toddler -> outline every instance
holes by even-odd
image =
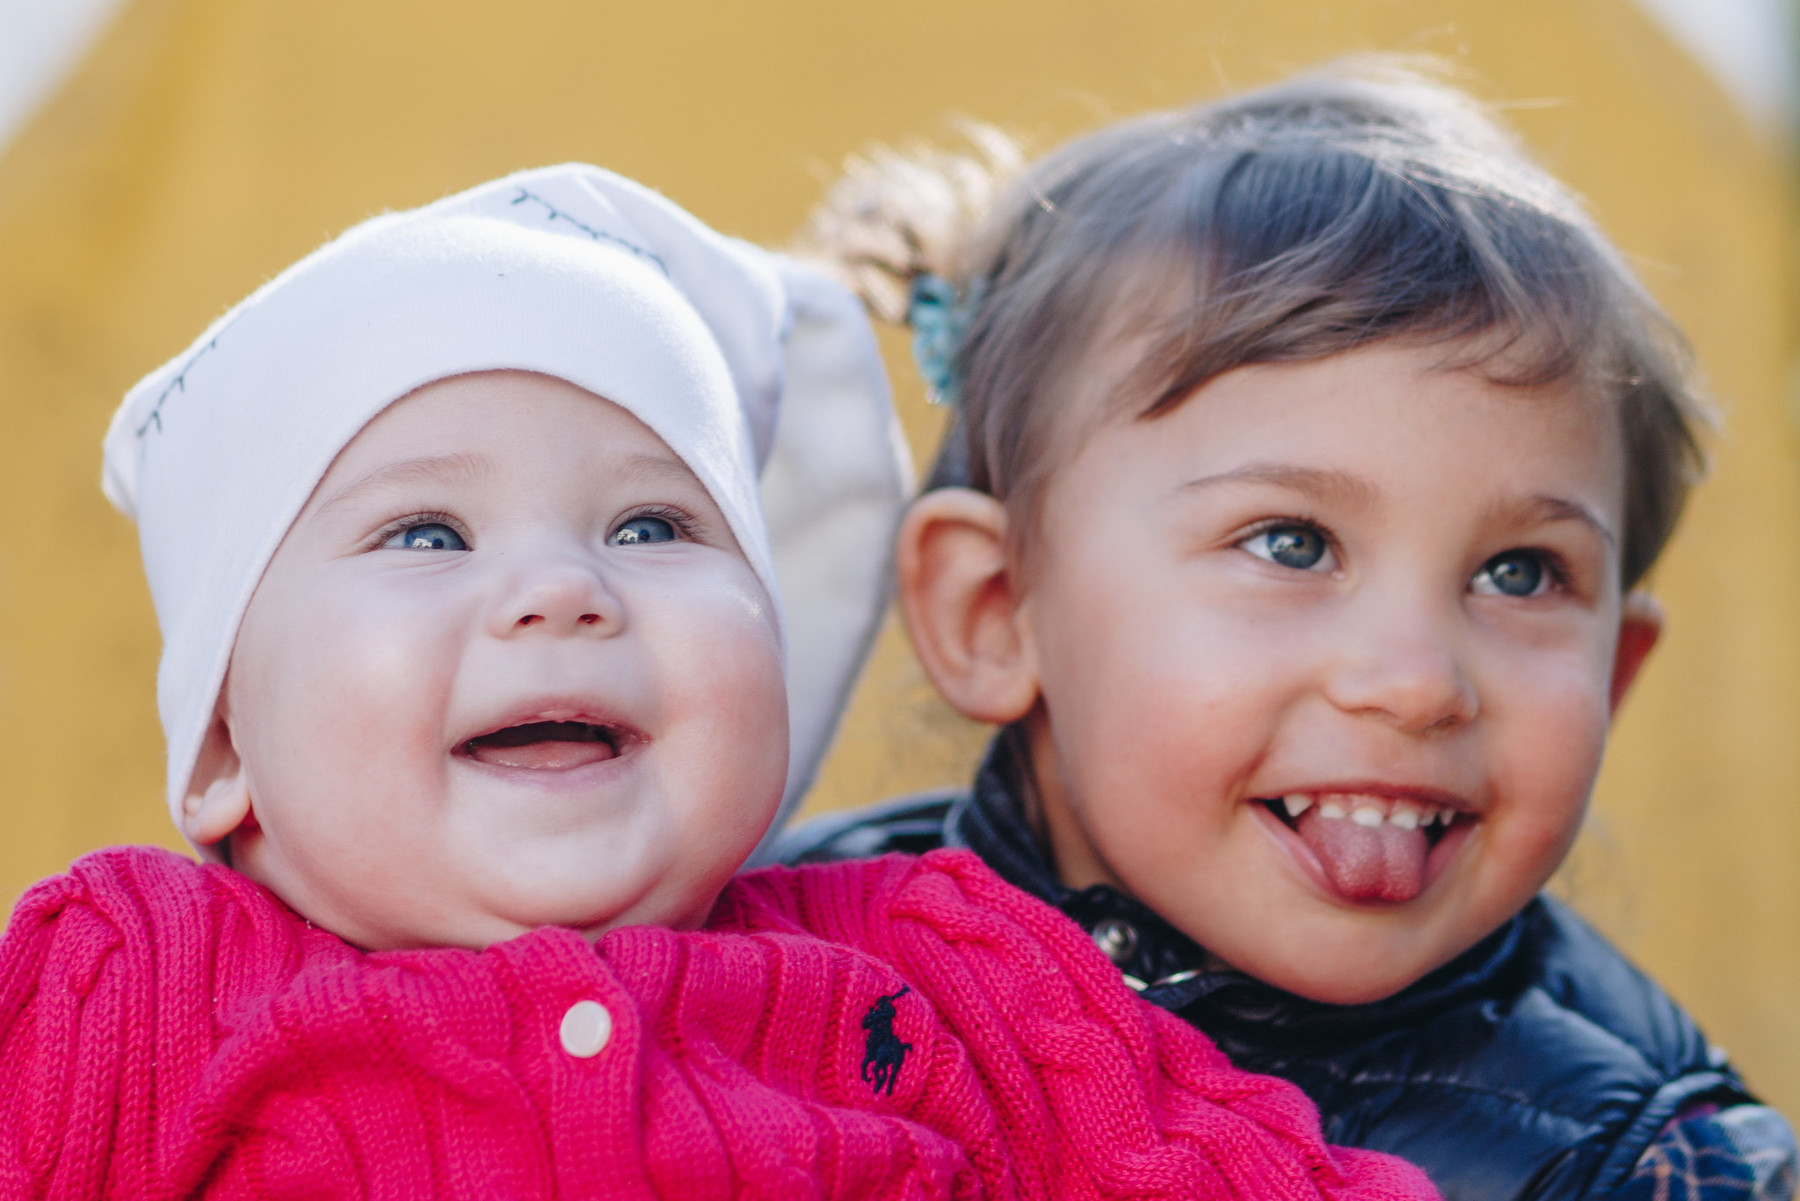
[[[1658,609],[1640,592],[1699,470],[1704,408],[1691,389],[1681,339],[1576,203],[1463,95],[1399,69],[1323,73],[1187,111],[1141,117],[1073,142],[998,189],[1007,147],[989,137],[989,160],[887,154],[854,167],[810,227],[811,252],[835,257],[877,307],[910,321],[927,382],[956,409],[928,492],[913,506],[897,541],[902,605],[922,665],[953,707],[1002,728],[971,788],[824,819],[789,835],[782,854],[795,863],[943,846],[971,848],[1003,877],[1075,917],[1143,996],[1204,1029],[1242,1066],[1286,1076],[1318,1102],[1331,1139],[1407,1156],[1452,1199],[1789,1196],[1794,1184],[1794,1138],[1677,1006],[1568,909],[1538,893],[1576,837],[1615,709],[1659,634]]]
[[[902,468],[874,342],[854,298],[819,275],[714,233],[657,195],[592,167],[525,173],[353,229],[266,285],[126,397],[106,441],[106,490],[136,519],[165,644],[159,683],[174,819],[208,864],[141,847],[92,854],[21,900],[0,949],[0,1191],[18,1197],[1150,1196],[1429,1197],[1424,1178],[1398,1160],[1322,1146],[1315,1112],[1291,1085],[1237,1071],[1203,1037],[1133,996],[1078,928],[963,854],[758,874],[728,884],[822,744],[876,616]],[[778,576],[791,599],[786,633],[776,604]]]

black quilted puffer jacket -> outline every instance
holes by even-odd
[[[1057,906],[1083,925],[1153,1002],[1179,1013],[1214,1039],[1238,1065],[1294,1081],[1319,1105],[1328,1141],[1395,1153],[1423,1167],[1450,1201],[1607,1197],[1619,1189],[1669,1118],[1698,1104],[1755,1102],[1722,1054],[1670,998],[1567,907],[1544,896],[1460,958],[1394,996],[1369,1005],[1333,1006],[1305,1000],[1227,968],[1208,967],[1204,952],[1142,905],[1104,885],[1074,893],[1056,881],[1022,816],[999,742],[968,793],[931,794],[816,820],[788,834],[777,849],[783,862],[808,862],[963,845],[975,850],[1007,880]]]

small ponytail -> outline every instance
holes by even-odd
[[[994,127],[970,123],[962,129],[970,150],[958,152],[920,146],[904,152],[881,146],[848,160],[840,177],[811,216],[792,247],[797,256],[815,262],[857,292],[875,317],[892,324],[907,324],[914,281],[927,274],[943,277],[961,293],[966,292],[967,246],[999,194],[1024,165],[1018,144]]]

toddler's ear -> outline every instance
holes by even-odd
[[[1664,615],[1659,602],[1647,592],[1632,591],[1622,601],[1620,630],[1615,654],[1610,691],[1610,708],[1615,714],[1643,664],[1658,640],[1663,629]]]
[[[206,732],[183,805],[182,828],[184,835],[195,844],[205,846],[220,842],[243,824],[252,809],[248,777],[234,744],[222,696],[212,722]]]
[[[975,720],[1001,725],[1021,718],[1037,701],[1038,683],[1028,641],[1021,636],[1018,607],[1021,598],[1008,563],[1005,544],[1006,516],[1003,506],[991,496],[961,487],[932,490],[914,502],[902,523],[897,539],[896,560],[901,608],[914,649],[933,684],[955,709]]]

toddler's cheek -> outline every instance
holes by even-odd
[[[1515,811],[1520,825],[1544,840],[1568,842],[1578,827],[1601,764],[1607,730],[1604,709],[1597,706],[1572,706],[1560,713],[1550,706],[1505,749],[1505,776],[1498,783],[1504,802]]]
[[[1579,833],[1586,810],[1585,794],[1559,797],[1544,796],[1488,818],[1492,859],[1502,871],[1516,877],[1516,887],[1528,895],[1536,890],[1560,865]]]

